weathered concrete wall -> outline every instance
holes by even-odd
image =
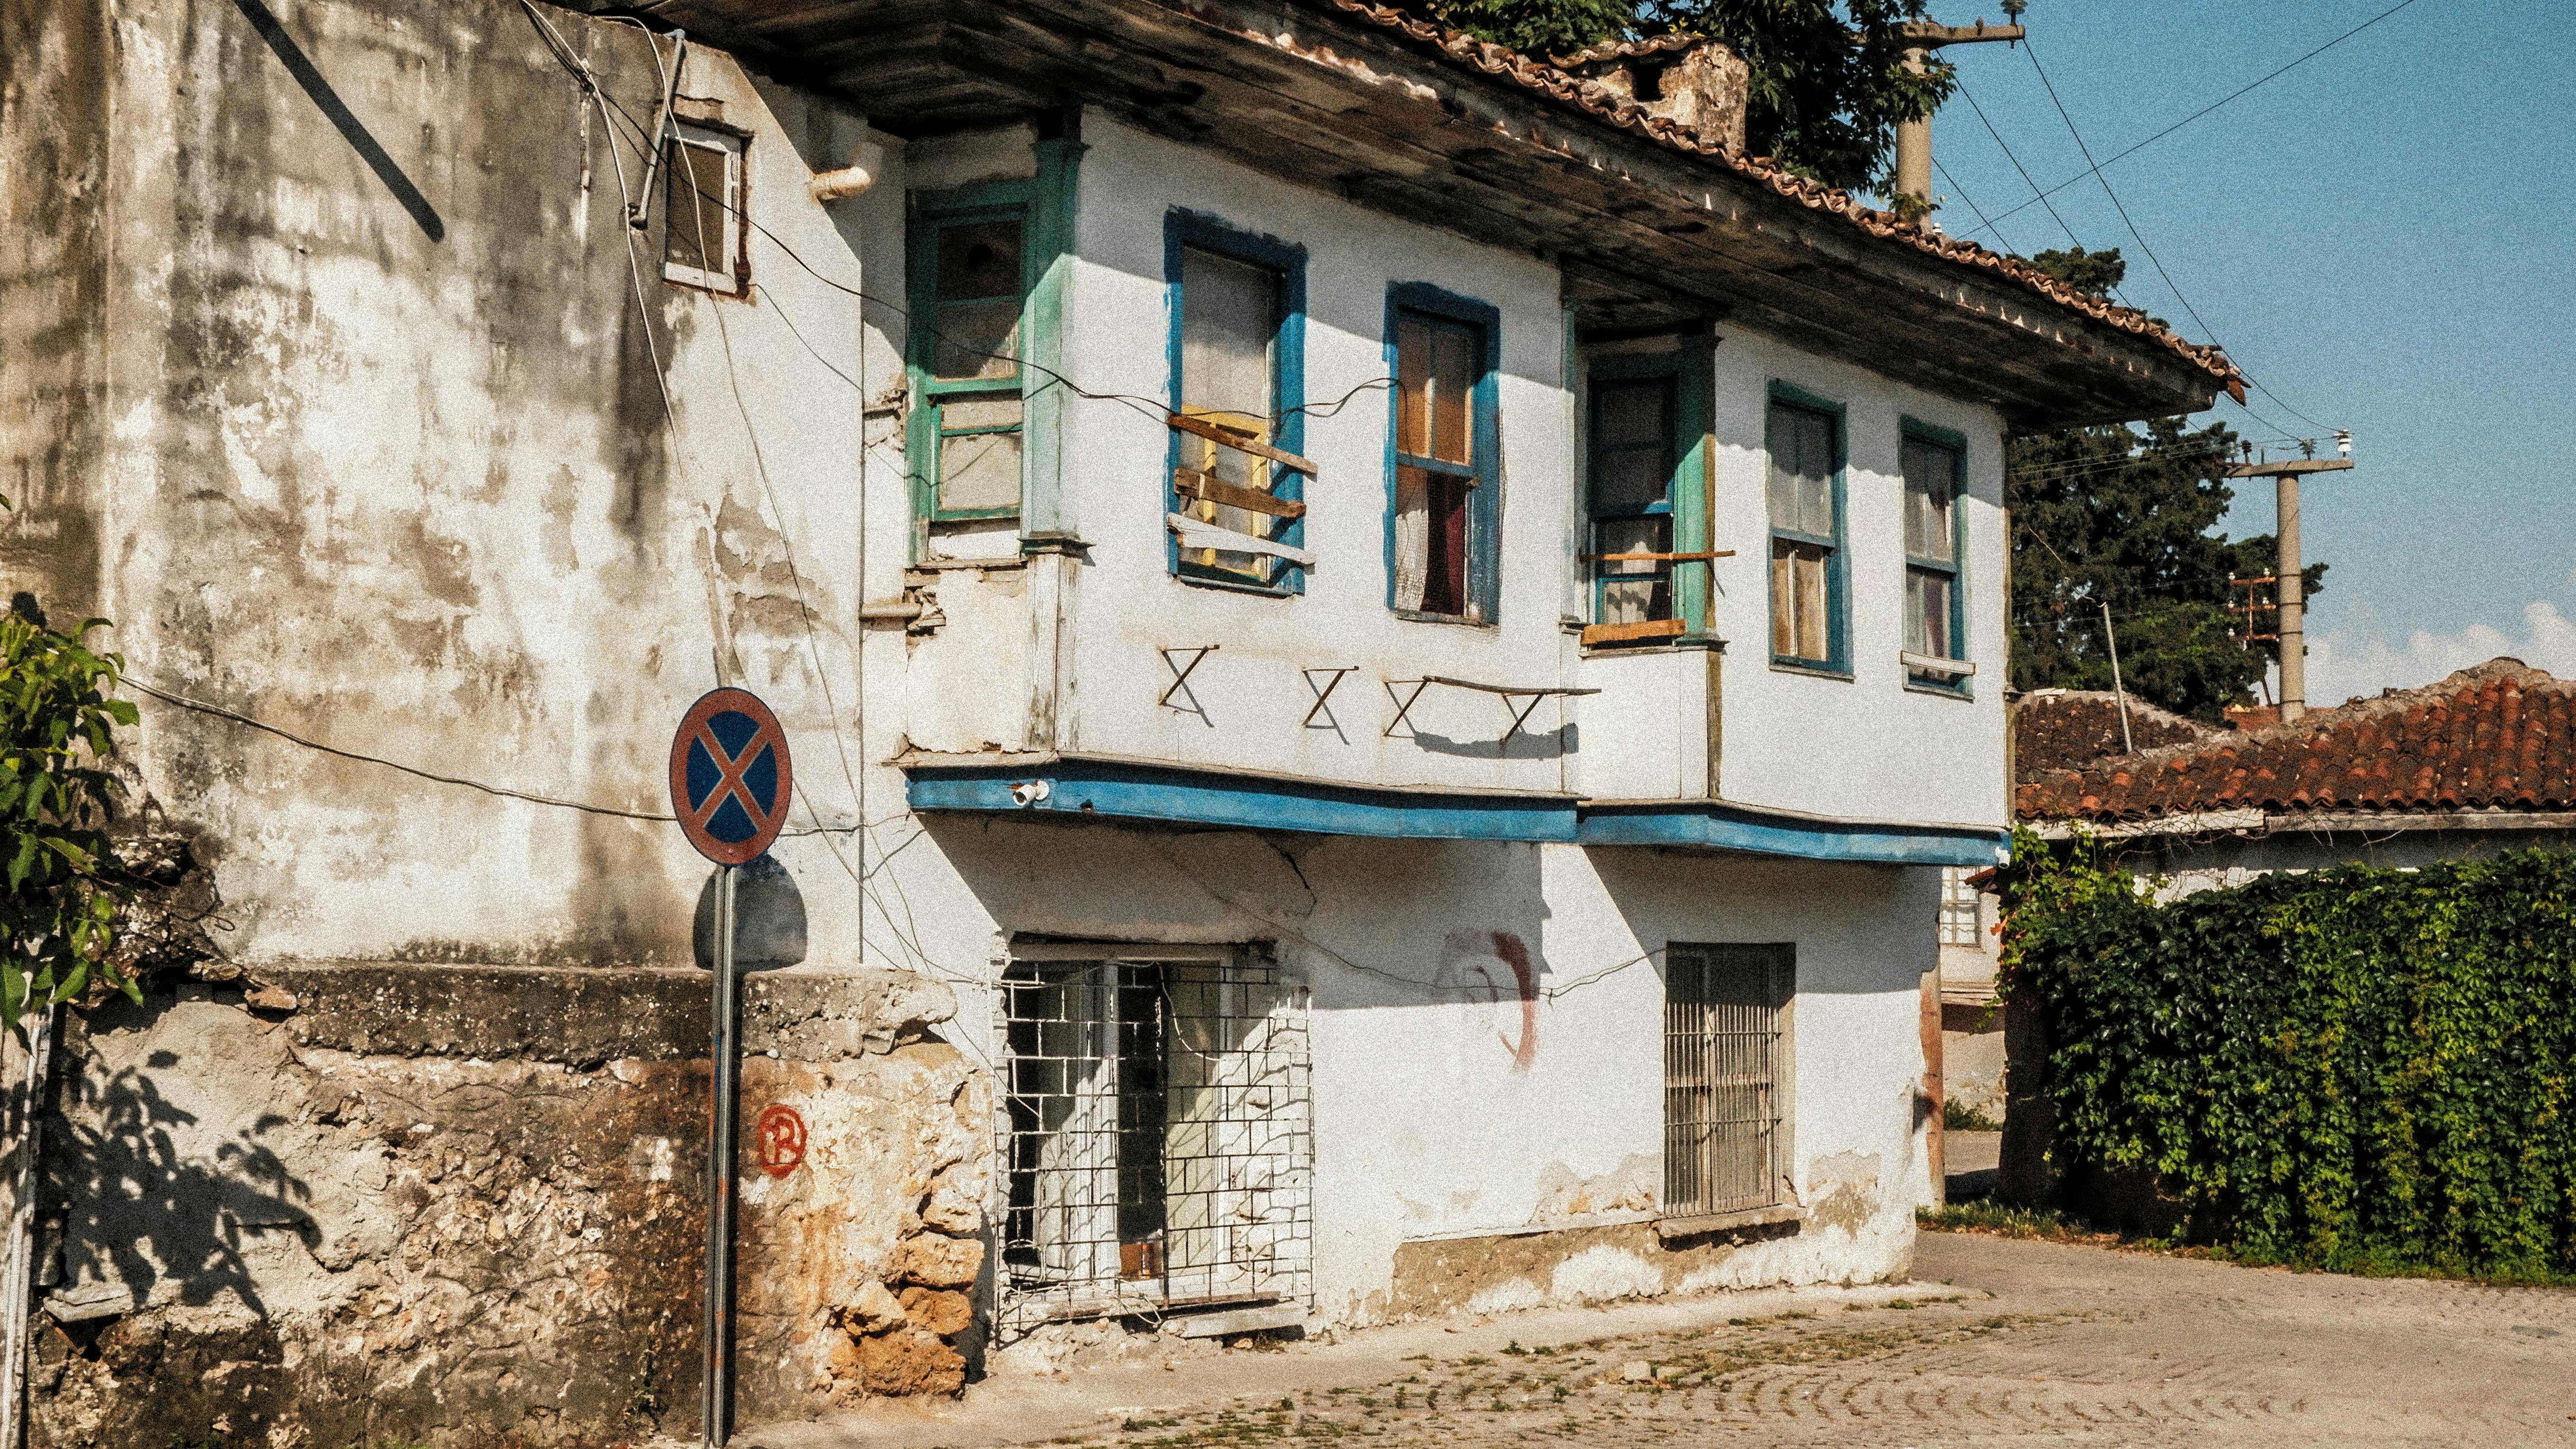
[[[495,795],[493,788],[648,815],[666,809],[662,755],[678,712],[717,682],[760,689],[805,751],[806,809],[778,856],[810,888],[821,872],[844,882],[809,902],[814,961],[857,962],[861,896],[816,826],[853,827],[855,779],[827,764],[855,706],[859,517],[853,449],[866,370],[856,298],[863,198],[828,212],[805,193],[812,168],[849,162],[869,136],[858,118],[758,83],[718,53],[693,50],[680,84],[693,109],[749,132],[750,210],[814,271],[756,237],[749,298],[721,298],[661,280],[662,205],[630,234],[620,193],[643,179],[631,124],[648,124],[661,86],[643,33],[546,8],[623,116],[592,107],[515,3],[417,0],[83,0],[11,7],[9,206],[29,222],[0,301],[15,394],[37,402],[0,420],[26,509],[0,524],[0,563],[54,615],[104,613],[140,680],[384,762],[474,782],[442,783],[150,699],[129,744],[146,790],[199,844],[227,903],[208,926],[229,957],[669,965],[687,961],[686,908],[705,872],[667,824]]]
[[[238,989],[192,986],[74,1019],[46,1168],[47,1239],[32,1404],[40,1445],[201,1442],[597,1445],[695,1424],[704,1213],[707,976],[693,971],[479,970],[355,963],[265,971],[249,1002]],[[745,1418],[800,1417],[870,1394],[955,1390],[975,1346],[966,1309],[982,1258],[984,1096],[967,1062],[930,1032],[952,1006],[946,988],[894,973],[756,975],[746,1005],[738,1362]],[[753,1125],[774,1105],[802,1116],[802,1158],[767,1172]]]

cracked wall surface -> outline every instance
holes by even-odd
[[[699,972],[488,970],[354,965],[264,971],[265,1010],[238,986],[189,985],[73,1019],[48,1147],[32,1411],[39,1445],[116,1446],[149,1443],[596,1445],[696,1423],[707,1073],[703,1042],[708,978]],[[975,1351],[973,1296],[983,1262],[982,1080],[932,1029],[952,1007],[945,988],[897,973],[756,975],[745,1009],[744,1119],[783,1105],[804,1120],[801,1158],[773,1176],[747,1139],[738,1235],[739,1407],[746,1418],[802,1417],[875,1394],[955,1391]]]

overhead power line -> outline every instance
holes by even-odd
[[[2129,233],[2179,303],[2212,344],[2226,350],[2225,344],[2181,289],[2135,223],[2099,163],[2095,163],[2089,147],[2038,58],[2034,44],[2023,47],[2048,96],[2088,164],[2089,174],[2098,181]],[[2249,376],[2246,380],[2288,411],[2320,429],[2332,430],[2297,408],[2260,381]]]
[[[2398,3],[2233,92],[2188,115],[2098,163],[2089,164],[2087,170],[2041,191],[2030,200],[2022,202],[1994,217],[1986,229],[2068,187],[2186,127],[2409,7],[2417,0],[2398,0]]]

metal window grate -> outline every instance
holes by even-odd
[[[1303,1003],[1267,963],[1136,960],[1016,962],[1003,980],[1003,1057],[1007,1079],[998,1126],[1005,1193],[997,1320],[1007,1334],[1053,1319],[1154,1313],[1185,1306],[1308,1300],[1311,1295],[1309,1064]]]
[[[1707,1215],[1770,1206],[1779,1201],[1781,1179],[1781,1080],[1784,1074],[1786,1008],[1794,987],[1794,948],[1786,945],[1675,945],[1666,952],[1664,1213],[1677,1216]]]
[[[1962,867],[1944,867],[1942,878],[1942,896],[1938,916],[1940,945],[1979,945],[1979,892],[1965,883],[1970,871]]]

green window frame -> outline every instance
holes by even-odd
[[[1213,216],[1174,208],[1165,217],[1165,267],[1171,412],[1200,417],[1294,455],[1304,448],[1304,329],[1306,317],[1306,252],[1304,247],[1235,227]],[[1172,513],[1295,550],[1304,545],[1304,477],[1297,471],[1177,428],[1172,430],[1165,470],[1173,489],[1165,502]],[[1200,347],[1217,340],[1204,307],[1212,298],[1189,285],[1193,274],[1204,284],[1231,276],[1238,282],[1258,278],[1267,286],[1263,368],[1268,382],[1256,409],[1211,406]],[[1305,568],[1291,556],[1183,546],[1174,538],[1167,540],[1169,569],[1183,580],[1243,591],[1287,595],[1303,592]],[[1224,485],[1267,494],[1299,512],[1269,513],[1217,503],[1180,491],[1185,471]]]
[[[1588,644],[1647,645],[1704,637],[1712,588],[1707,474],[1711,337],[1702,333],[1683,337],[1674,351],[1597,355],[1587,365],[1586,471],[1584,551],[1590,585]],[[1619,557],[1660,553],[1664,558]]]
[[[1965,518],[1960,503],[1965,493],[1965,440],[1962,434],[1904,418],[1900,439],[1905,563],[1905,614],[1903,652],[1908,685],[1957,695],[1968,693],[1971,675],[1921,667],[1915,659],[1966,660],[1965,622]]]
[[[1776,381],[1771,387],[1765,427],[1766,491],[1770,545],[1768,557],[1772,661],[1778,666],[1849,677],[1848,562],[1845,534],[1845,415],[1842,405]]]
[[[910,309],[906,370],[912,397],[906,439],[916,518],[929,522],[1014,518],[1021,512],[1026,460],[1027,408],[1022,357],[1028,348],[1028,301],[1042,262],[1032,234],[1032,186],[1022,182],[992,184],[913,198],[908,253]]]

